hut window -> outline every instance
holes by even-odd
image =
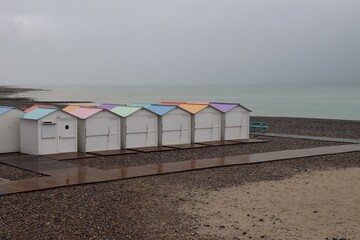
[[[41,135],[43,139],[51,138],[55,138],[56,137],[55,134],[55,129],[56,125],[54,124],[47,123],[43,123],[41,129]]]

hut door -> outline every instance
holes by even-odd
[[[64,152],[76,152],[77,150],[77,139],[76,137],[77,133],[76,120],[68,119],[59,119],[58,122],[58,151],[59,153]]]
[[[217,141],[221,140],[221,114],[217,112],[216,113],[212,113],[211,120],[211,141]]]
[[[240,139],[248,139],[249,137],[249,117],[248,112],[241,112],[241,126]]]
[[[241,120],[242,115],[240,111],[231,111],[227,113],[226,112],[225,121],[225,140],[238,139],[240,139],[241,130],[241,126],[242,118]]]
[[[178,144],[182,143],[182,138],[183,138],[182,134],[182,130],[184,127],[184,134],[185,136],[186,124],[183,124],[182,115],[178,114],[169,114],[164,116],[163,117],[163,122],[162,120],[163,125],[162,134],[162,144],[165,145],[169,145]]]
[[[157,117],[155,116],[147,116],[146,134],[146,146],[157,146]]]
[[[200,142],[211,141],[212,115],[211,113],[199,113],[195,115],[195,142]]]
[[[108,145],[109,125],[109,119],[107,118],[88,118],[86,122],[86,151],[103,151],[108,149]]]
[[[126,148],[143,147],[147,146],[146,145],[146,141],[147,135],[146,137],[147,129],[146,131],[147,121],[147,117],[145,116],[131,116],[126,118]]]
[[[186,115],[188,114],[184,115],[178,115],[179,119],[181,119],[180,126],[180,144],[185,144],[190,143],[191,139],[191,132],[190,115]]]
[[[108,134],[108,150],[111,150],[120,149],[120,135],[119,124],[119,120],[116,118],[111,118],[109,119]]]

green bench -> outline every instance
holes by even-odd
[[[262,133],[267,131],[269,127],[270,126],[266,123],[264,122],[250,122],[250,132],[254,132],[258,131]]]

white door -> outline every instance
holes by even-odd
[[[93,151],[103,151],[108,149],[108,144],[109,126],[109,122],[108,118],[90,118],[86,120],[86,152]]]
[[[241,112],[241,124],[240,139],[248,139],[249,137],[249,114],[250,113],[242,111],[244,112]]]
[[[153,115],[154,116],[147,116],[146,136],[146,146],[156,146],[158,145],[157,140],[157,116]]]
[[[147,116],[130,116],[126,118],[126,148],[144,147],[146,146],[147,132]]]
[[[181,115],[171,114],[173,115],[167,115],[163,116],[163,120],[162,121],[163,125],[162,130],[162,143],[163,145],[167,145],[180,144],[181,132],[181,126],[182,128],[181,119]]]
[[[109,125],[108,146],[108,150],[111,150],[120,149],[120,130],[119,119],[117,118],[110,118],[109,121]]]
[[[163,137],[162,141],[163,145],[167,145],[182,144],[190,143],[191,139],[190,130],[190,124],[191,118],[189,114],[175,114],[171,115],[167,115],[163,117]]]
[[[219,113],[214,113],[208,112],[206,113],[198,113],[195,117],[195,142],[216,141],[221,140],[221,114]]]
[[[59,153],[66,152],[77,152],[77,131],[76,120],[74,119],[59,119],[58,122],[58,151]]]
[[[212,113],[211,126],[211,141],[220,141],[221,139],[221,113],[219,112],[215,112],[217,113]]]
[[[180,140],[180,144],[187,144],[191,142],[191,117],[189,114],[185,114],[181,116],[178,117],[181,118],[181,123]]]
[[[231,111],[225,114],[225,140],[238,139],[242,138],[241,137],[241,121],[242,123],[241,116],[241,112],[239,111]]]

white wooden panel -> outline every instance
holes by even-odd
[[[109,127],[110,133],[108,141],[108,150],[111,150],[120,149],[120,122],[118,118],[110,118],[109,121]]]
[[[118,134],[120,132],[119,127],[120,127],[119,120],[120,119],[114,118],[110,118],[109,121],[109,129],[110,134]]]
[[[211,139],[211,129],[209,128],[205,128],[207,129],[196,129],[195,132],[195,142],[199,142],[210,141]]]
[[[108,150],[111,150],[120,149],[120,138],[118,134],[113,134],[115,135],[109,135],[108,146]]]
[[[148,132],[146,138],[146,146],[148,147],[152,146],[156,146],[158,145],[157,140],[157,133],[155,132]]]
[[[41,138],[45,139],[50,138],[56,138],[56,127],[57,127],[56,123],[50,123],[52,124],[46,123],[42,123],[41,126]]]
[[[127,121],[126,125],[127,133],[144,133],[146,132],[147,122],[147,116],[130,116],[125,120]]]
[[[141,147],[145,147],[146,145],[146,133],[131,133],[133,134],[128,134],[126,138],[126,147],[128,148]]]
[[[221,128],[219,127],[216,127],[212,128],[210,132],[211,132],[211,136],[210,141],[220,141],[221,139]]]
[[[163,132],[162,139],[162,143],[163,145],[167,145],[180,144],[180,131],[165,131],[167,132]]]
[[[191,126],[190,128],[191,122],[191,118],[190,114],[183,114],[181,117],[181,128],[184,130],[190,130]]]
[[[181,127],[182,119],[182,115],[166,115],[164,116],[163,117],[163,131],[179,130]]]
[[[241,126],[242,115],[240,111],[233,112],[229,111],[231,112],[226,113],[225,118],[226,127],[234,127]]]
[[[242,126],[241,129],[240,135],[240,139],[249,139],[249,126]]]
[[[147,119],[147,132],[155,132],[157,129],[157,116],[153,115],[155,116],[148,116]]]
[[[59,119],[58,128],[59,139],[58,144],[58,152],[76,152],[77,150],[77,132],[76,119]]]
[[[225,130],[225,140],[240,139],[240,137],[241,127],[226,127]]]
[[[109,119],[107,118],[90,118],[86,120],[86,135],[88,136],[107,135],[108,135],[109,131]]]
[[[241,126],[249,126],[249,113],[247,112],[241,112]]]
[[[213,113],[211,117],[211,126],[217,128],[221,127],[221,114],[219,113]]]
[[[180,133],[180,140],[179,144],[187,144],[191,142],[191,136],[190,132],[191,133],[190,129],[183,129]]]
[[[108,135],[104,136],[97,135],[99,136],[87,136],[86,139],[86,150],[87,152],[92,151],[103,151],[108,150]]]
[[[76,124],[76,120],[70,119],[59,119],[58,124],[58,131],[60,139],[62,137],[66,138],[69,137],[76,137],[77,133],[76,130],[77,132]]]
[[[210,128],[211,126],[213,114],[211,113],[203,113],[201,112],[195,115],[195,127],[196,129],[201,128]]]
[[[49,138],[47,139],[41,139],[39,145],[39,153],[37,154],[51,154],[58,153],[58,139],[56,138]]]

